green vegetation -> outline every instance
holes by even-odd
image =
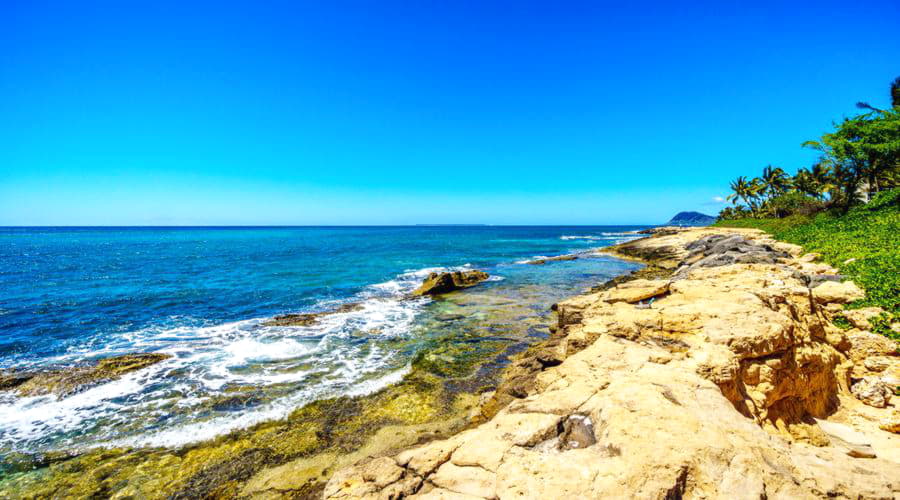
[[[800,168],[793,177],[779,167],[769,165],[764,168],[760,177],[749,179],[743,175],[730,184],[732,192],[728,197],[734,206],[725,208],[719,215],[720,221],[747,218],[779,218],[797,214],[809,215],[828,208],[837,208],[845,212],[855,205],[868,201],[877,193],[900,186],[900,89],[900,77],[892,81],[891,90],[892,109],[880,109],[864,102],[857,103],[857,107],[867,112],[834,124],[835,130],[825,134],[818,140],[806,141],[801,146],[820,152],[820,158],[810,168]]]
[[[900,340],[900,335],[890,329],[890,325],[900,320],[900,213],[900,187],[877,194],[870,203],[856,206],[846,213],[837,208],[825,211],[813,216],[797,214],[782,218],[747,218],[736,220],[720,220],[716,225],[730,227],[758,228],[770,233],[779,240],[802,245],[807,251],[820,253],[823,259],[865,289],[867,298],[854,304],[850,307],[880,306],[887,313],[875,322],[873,330]]]
[[[853,303],[851,307],[879,306],[887,312],[873,323],[873,330],[899,340],[900,334],[890,328],[900,320],[900,176],[900,78],[896,78],[890,86],[891,109],[881,109],[863,101],[856,104],[864,113],[834,124],[834,131],[824,134],[819,140],[803,142],[802,146],[821,152],[818,160],[808,168],[800,168],[793,177],[777,166],[766,166],[759,178],[739,177],[731,183],[728,199],[733,204],[720,212],[717,226],[757,228],[770,233],[778,239],[800,245],[808,251],[821,254],[823,259],[866,290],[866,299]],[[836,325],[849,327],[849,323],[842,324],[839,318]]]

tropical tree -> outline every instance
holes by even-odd
[[[731,182],[730,187],[733,193],[728,195],[727,199],[736,205],[739,199],[750,208],[751,212],[756,213],[756,201],[759,191],[759,184],[755,180],[748,180],[745,176],[741,176]]]
[[[810,170],[803,168],[797,170],[797,172],[793,178],[791,184],[796,191],[818,199],[820,194],[818,185]]]
[[[789,177],[781,168],[768,165],[764,169],[760,179],[762,186],[763,192],[770,197],[785,193],[791,186]]]
[[[817,193],[815,196],[820,199],[824,199],[826,194],[831,194],[836,187],[833,180],[830,163],[828,160],[821,160],[813,164],[809,172],[811,177],[817,188]]]

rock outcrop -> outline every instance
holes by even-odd
[[[327,311],[308,313],[294,313],[276,316],[272,319],[262,324],[265,326],[312,326],[318,324],[322,318],[332,315],[352,312],[361,310],[364,307],[359,303],[343,304],[335,309]]]
[[[542,265],[548,262],[565,261],[569,261],[578,259],[578,255],[574,254],[565,254],[567,255],[562,255],[537,259],[526,262],[526,264],[533,265]]]
[[[451,272],[431,273],[416,290],[412,292],[412,296],[437,295],[473,286],[487,279],[489,275],[483,271],[473,270],[468,271],[455,271]]]
[[[801,254],[800,247],[775,242],[758,232],[710,228],[662,233],[612,249],[622,256],[649,257],[673,275],[667,279],[646,279],[595,291],[557,304],[559,326],[547,342],[530,350],[510,368],[511,376],[486,403],[476,426],[449,439],[433,441],[398,454],[365,460],[334,475],[325,488],[325,498],[624,498],[898,498],[900,490],[900,428],[894,403],[885,395],[885,408],[876,408],[857,399],[851,386],[870,394],[900,368],[896,349],[860,330],[843,331],[830,323],[847,303],[863,295],[853,283],[817,278],[836,274],[833,269]],[[639,302],[653,297],[653,305],[642,308]]]
[[[92,366],[79,366],[31,372],[12,372],[0,373],[0,390],[12,390],[21,396],[36,396],[48,394],[53,394],[62,398],[102,383],[118,379],[126,374],[155,364],[171,357],[169,354],[153,353],[139,353],[119,356],[102,359]]]

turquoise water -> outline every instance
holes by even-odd
[[[631,264],[600,256],[538,266],[523,265],[526,259],[583,251],[633,238],[636,227],[485,227],[187,228],[0,228],[0,369],[33,369],[77,365],[102,357],[133,352],[163,352],[174,356],[167,361],[62,399],[51,396],[23,398],[0,392],[0,450],[25,452],[115,444],[176,446],[284,415],[293,408],[318,398],[371,392],[401,379],[414,356],[433,339],[454,328],[447,301],[406,298],[430,271],[475,268],[490,272],[492,280],[477,287],[479,301],[502,303],[501,297],[513,297],[538,315],[554,301],[635,267]],[[325,317],[320,324],[307,327],[273,327],[262,324],[276,314],[328,310],[345,303],[362,303],[361,310]],[[255,396],[224,404],[222,396],[251,388]],[[493,338],[491,318],[479,318],[483,338]],[[475,313],[457,308],[456,317]]]

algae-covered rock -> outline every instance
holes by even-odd
[[[102,359],[92,366],[73,367],[36,372],[29,372],[14,374],[4,374],[0,379],[0,390],[14,389],[20,396],[36,396],[48,394],[54,394],[60,397],[64,397],[104,382],[115,380],[128,373],[141,369],[170,358],[170,354],[154,353],[137,353]]]
[[[473,270],[469,271],[457,271],[451,272],[431,273],[423,282],[412,294],[413,296],[434,295],[446,293],[456,290],[473,286],[487,279],[489,275],[482,271]]]
[[[356,303],[344,304],[333,310],[310,313],[295,313],[275,316],[272,320],[265,322],[263,326],[311,326],[316,324],[324,317],[336,314],[358,311],[363,308],[362,304]]]
[[[578,255],[572,254],[566,254],[568,255],[563,255],[532,260],[525,263],[527,264],[532,265],[542,265],[548,262],[559,261],[570,261],[578,259]]]

